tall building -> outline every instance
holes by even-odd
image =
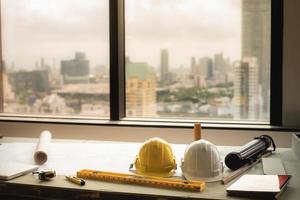
[[[161,52],[161,77],[160,77],[162,81],[166,81],[167,83],[169,76],[169,57],[168,50],[166,49],[162,49]]]
[[[126,65],[126,116],[131,117],[156,117],[156,78],[154,70],[150,67],[149,67],[147,63],[139,62],[127,62]]]
[[[190,71],[191,75],[195,74],[197,69],[196,57],[195,59],[195,57],[191,57],[191,67]]]
[[[227,72],[227,66],[226,61],[223,56],[223,53],[218,53],[214,55],[214,65],[215,71],[217,71],[225,75]]]
[[[258,72],[258,67],[256,58],[245,58],[240,62],[236,62],[234,65],[234,79],[235,77],[234,84],[234,118],[239,120],[244,119],[257,120],[260,114],[259,109],[259,88],[258,81],[259,83]]]
[[[213,78],[214,74],[214,70],[213,61],[211,58],[207,57],[202,57],[204,58],[200,58],[199,61],[200,73],[206,78],[204,79],[209,79]]]
[[[271,23],[271,0],[242,0],[242,58],[250,57],[254,57],[257,59],[259,80],[259,84],[261,85],[262,107],[263,108],[262,113],[263,114],[262,119],[269,119],[270,101],[270,62],[270,57]]]
[[[224,58],[223,53],[218,53],[214,55],[214,64],[215,76],[217,83],[222,83],[227,82],[228,78],[228,74],[230,69],[229,65],[230,67],[229,61]]]
[[[13,92],[11,84],[9,82],[8,74],[7,74],[5,62],[3,61],[2,76],[3,88],[3,98],[5,106],[6,104],[14,101],[15,99],[15,93]]]
[[[85,83],[89,83],[89,74],[90,76],[89,61],[85,59],[85,54],[80,52],[76,52],[75,54],[75,58],[71,60],[65,60],[61,61],[61,74],[63,79],[63,83],[66,84],[74,84]]]
[[[49,91],[49,87],[48,72],[47,70],[35,70],[31,71],[23,71],[13,72],[9,74],[9,83],[10,83],[12,87],[12,91],[17,95],[21,95],[28,92],[39,93],[39,92],[44,93]]]

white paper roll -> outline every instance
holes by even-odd
[[[45,163],[47,161],[48,157],[47,155],[50,144],[51,139],[51,135],[50,131],[45,130],[40,134],[40,138],[36,148],[36,150],[34,154],[34,159],[36,163],[36,164],[40,165]]]

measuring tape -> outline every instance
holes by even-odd
[[[203,191],[205,187],[205,182],[201,181],[192,181],[176,179],[170,179],[157,177],[147,176],[141,176],[132,174],[128,174],[109,172],[100,171],[92,170],[88,170],[84,169],[86,170],[81,170],[77,172],[77,177],[82,178],[99,180],[112,182],[127,183],[145,185],[160,187],[176,188],[180,189],[184,189],[198,191]]]

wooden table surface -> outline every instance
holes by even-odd
[[[75,175],[77,170],[86,169],[91,169],[116,172],[129,173],[128,168],[130,164],[134,159],[141,145],[138,143],[78,140],[66,140],[52,139],[49,151],[49,160],[39,169],[55,169],[58,176],[50,181],[41,182],[36,176],[30,174],[7,181],[0,181],[0,199],[33,199],[118,199],[217,199],[247,199],[245,198],[230,197],[226,195],[226,188],[233,183],[233,181],[223,186],[220,182],[210,183],[206,183],[206,189],[202,192],[195,192],[149,187],[136,185],[113,183],[91,180],[87,180],[86,185],[82,186],[77,185],[70,182],[65,179],[64,175]],[[8,160],[34,164],[33,161],[33,153],[36,147],[37,139],[22,138],[5,138],[0,139],[0,165],[4,164]],[[279,148],[273,156],[281,159],[288,174],[293,175],[287,189],[283,194],[281,199],[300,199],[300,162],[292,150],[287,148]],[[178,168],[176,174],[177,178],[181,178],[180,161],[187,145],[171,144],[177,161]],[[240,147],[234,147],[218,146],[222,158],[229,152]],[[250,169],[247,173],[252,174],[262,174],[262,164],[260,163]],[[230,174],[229,170],[225,167],[225,174]]]

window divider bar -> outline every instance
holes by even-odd
[[[125,117],[125,41],[124,36],[125,38],[124,21],[124,0],[109,0],[109,12],[110,50],[110,120],[116,121],[121,119],[121,118]]]
[[[282,119],[283,111],[282,106],[283,98],[282,100],[283,90],[283,57],[283,16],[283,0],[272,0],[271,3],[271,68],[270,73],[271,79],[270,84],[271,88],[270,97],[270,124],[275,126],[282,126]]]
[[[4,111],[4,93],[3,78],[5,71],[5,65],[2,54],[2,9],[1,11],[2,7],[2,1],[0,0],[0,74],[1,72],[0,81],[0,112],[3,113]]]

